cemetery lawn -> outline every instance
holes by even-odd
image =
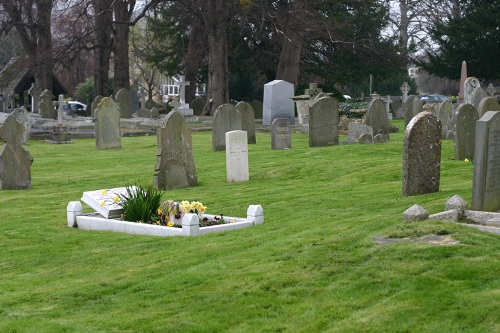
[[[264,207],[265,221],[263,225],[228,232],[192,237],[155,237],[80,230],[66,227],[66,207],[69,201],[79,200],[83,191],[152,183],[156,156],[156,137],[123,137],[121,150],[96,150],[94,139],[76,139],[72,145],[52,145],[32,140],[26,147],[34,157],[31,190],[0,191],[0,332],[493,332],[500,332],[500,237],[456,224],[434,221],[406,224],[402,222],[402,212],[414,204],[419,204],[432,214],[443,211],[445,202],[456,193],[471,203],[473,164],[453,160],[453,141],[443,141],[440,192],[410,197],[401,196],[403,121],[392,121],[402,130],[390,135],[391,143],[374,145],[355,145],[309,148],[307,135],[292,134],[292,150],[271,150],[271,134],[257,133],[257,145],[249,145],[250,182],[226,183],[225,152],[211,152],[211,132],[193,132],[193,148],[199,183],[197,187],[165,192],[163,199],[202,201],[207,207],[207,213],[244,217],[249,204],[260,204]],[[403,242],[381,246],[373,241],[375,236],[418,238],[430,234],[446,234],[461,243],[453,246],[434,245],[422,242]]]

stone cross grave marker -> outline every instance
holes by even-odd
[[[140,98],[140,110],[142,109],[146,109],[145,92],[143,86],[139,87],[138,97]]]
[[[271,144],[273,150],[280,150],[291,149],[291,127],[289,119],[285,118],[277,118],[272,121],[271,127]]]
[[[227,182],[231,183],[234,182],[244,182],[249,180],[248,144],[247,133],[241,130],[236,130],[225,133],[226,147],[226,158],[227,178]]]
[[[132,117],[132,98],[131,94],[129,90],[125,88],[121,88],[116,94],[115,100],[118,105],[121,119],[122,118],[128,119]]]
[[[25,130],[22,124],[20,123],[15,114],[9,114],[0,129],[0,142],[3,142],[0,148],[0,190],[8,190],[31,189],[31,166],[33,159],[30,153],[23,148],[22,141]]]
[[[500,210],[500,111],[488,111],[476,123],[475,153],[474,160],[474,171],[471,210],[481,211],[496,212]]]
[[[32,106],[31,112],[36,113],[38,113],[39,97],[39,93],[35,83],[32,83],[31,87],[28,89],[28,93],[31,97],[31,108]]]
[[[96,111],[96,149],[106,149],[121,148],[120,118],[120,113],[118,109],[118,105],[110,97],[104,97],[99,104]]]
[[[238,130],[242,130],[242,124],[240,112],[236,108],[233,104],[223,104],[216,109],[213,116],[212,125],[212,147],[213,151],[222,151],[226,150],[225,133],[232,131]]]
[[[402,97],[402,101],[403,103],[407,101],[408,97],[408,94],[410,90],[410,87],[407,82],[404,82],[400,88],[403,94]]]
[[[388,119],[388,120],[392,120],[393,118],[390,108],[392,102],[393,102],[390,95],[387,95],[385,99],[385,107]]]
[[[386,110],[383,102],[379,99],[374,99],[369,103],[365,118],[366,125],[373,128],[373,135],[380,135],[380,142],[385,142],[389,141],[389,123]]]
[[[339,145],[339,132],[338,128],[339,122],[339,102],[335,99],[331,97],[322,97],[312,105],[310,109],[309,130],[309,147],[317,147],[335,145]]]
[[[241,130],[245,131],[247,132],[248,144],[256,144],[255,123],[254,112],[252,106],[248,103],[243,101],[236,104],[236,109],[240,112],[241,120]]]
[[[452,122],[453,108],[452,104],[449,100],[445,100],[439,104],[437,111],[437,115],[440,120],[442,124],[442,139],[444,140],[453,139],[454,134],[453,129]]]
[[[188,187],[193,187],[197,185],[197,176],[192,147],[192,138],[191,131],[187,125],[182,115],[175,111],[170,111],[163,120],[161,127],[157,131],[157,157],[154,175],[154,187],[163,190],[170,190]]]
[[[476,122],[479,118],[476,110],[473,105],[462,103],[457,108],[453,114],[452,119],[452,123],[454,134],[454,154],[455,160],[463,160],[466,158],[470,160],[474,159],[475,138],[476,126]]]
[[[493,97],[484,97],[480,102],[477,108],[477,110],[479,118],[483,115],[488,111],[500,111],[500,103]]]
[[[181,104],[178,96],[174,96],[172,100],[169,104],[172,108],[173,111],[178,111]]]
[[[185,81],[185,77],[184,75],[180,75],[180,79],[177,83],[179,86],[179,99],[180,105],[177,110],[179,112],[183,115],[186,116],[192,116],[194,111],[190,108],[188,103],[186,103],[185,96],[186,92],[185,91],[187,85],[191,85],[189,81]]]
[[[288,82],[281,80],[274,80],[264,85],[263,119],[262,125],[270,126],[273,120],[277,118],[289,118],[291,125],[295,125],[295,110],[292,98],[294,94],[294,85]]]
[[[405,131],[403,153],[403,161],[402,192],[403,196],[409,196],[437,192],[439,191],[440,179],[441,143],[441,123],[436,115],[430,112],[421,112],[412,119]]]

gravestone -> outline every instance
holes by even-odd
[[[157,103],[153,100],[151,99],[149,99],[145,101],[145,108],[149,110],[150,110],[154,107],[157,107]]]
[[[464,91],[465,87],[465,82],[467,78],[467,68],[466,61],[463,61],[461,67],[461,74],[459,92],[459,96],[458,103],[459,105],[464,103],[464,99],[465,93]]]
[[[387,95],[385,99],[385,107],[388,119],[388,120],[392,120],[393,118],[390,107],[392,102],[393,102],[390,95]]]
[[[366,125],[373,128],[373,135],[380,135],[381,139],[381,142],[389,141],[389,123],[387,115],[386,109],[383,102],[379,99],[373,99],[369,104],[365,117],[365,121]]]
[[[25,130],[23,126],[16,117],[16,114],[9,114],[0,128],[0,142],[3,142],[0,148],[0,190],[8,190],[31,189],[31,166],[33,159],[30,153],[23,148],[22,143],[23,137]]]
[[[150,111],[151,117],[151,118],[155,119],[159,119],[160,117],[160,113],[158,107],[153,107],[153,109],[152,107]]]
[[[172,108],[172,111],[178,111],[178,110],[181,105],[180,101],[178,96],[174,96],[171,102],[169,102],[169,104]]]
[[[478,105],[477,110],[479,118],[483,115],[488,111],[500,111],[500,104],[495,98],[491,97],[486,97],[482,99]]]
[[[244,182],[249,180],[249,171],[247,134],[246,131],[238,130],[225,132],[226,151],[227,182],[231,183],[234,182]]]
[[[177,110],[179,112],[183,115],[186,116],[193,116],[193,110],[190,108],[188,103],[186,103],[185,98],[185,88],[187,85],[191,85],[189,81],[185,81],[185,77],[184,75],[180,75],[180,79],[177,83],[179,86],[179,99],[180,105]]]
[[[309,147],[317,147],[335,145],[339,145],[339,103],[336,99],[329,97],[322,97],[313,104],[310,109],[309,120]]]
[[[492,83],[491,82],[485,90],[488,96],[490,97],[494,97],[496,93],[496,89],[494,87]]]
[[[363,136],[362,143],[373,143],[373,127],[369,126],[355,122],[350,122],[348,126],[348,131],[346,141],[341,142],[341,144],[350,144],[361,143],[359,138]]]
[[[392,101],[391,106],[393,113],[393,118],[396,119],[400,119],[404,118],[402,105],[402,101],[400,99],[396,99]]]
[[[296,106],[299,125],[309,125],[309,112],[310,108],[315,102],[320,94],[323,96],[324,94],[321,88],[318,88],[318,83],[310,83],[308,89],[305,89],[304,95],[294,96],[292,98]]]
[[[196,97],[195,99],[191,101],[190,106],[191,109],[193,109],[193,115],[201,115],[203,111],[204,104],[204,100],[200,97]]]
[[[439,191],[440,179],[441,145],[441,123],[436,115],[430,112],[421,112],[412,119],[405,131],[403,153],[403,161],[402,192],[403,196],[409,196],[437,192]]]
[[[469,77],[465,80],[464,87],[464,103],[472,104],[477,109],[480,101],[487,96],[486,92],[480,87],[480,82],[477,78],[473,77]]]
[[[280,150],[291,149],[291,125],[289,119],[285,118],[278,118],[274,119],[271,125],[271,145],[273,150]]]
[[[54,111],[53,101],[52,100],[53,96],[49,90],[45,89],[40,95],[39,109],[40,115],[43,119],[44,118],[56,119],[56,115]]]
[[[34,113],[38,113],[39,101],[39,92],[35,83],[32,83],[32,84],[29,90],[28,89],[28,93],[31,97],[31,112]]]
[[[242,101],[236,105],[236,109],[240,112],[241,122],[241,130],[245,131],[247,132],[248,144],[256,144],[255,123],[254,112],[250,104],[246,102]]]
[[[141,118],[151,118],[151,111],[148,109],[146,109],[140,108],[138,112],[138,114],[137,116]]]
[[[417,96],[416,95],[413,99],[413,107],[412,105],[413,117],[414,117],[419,113],[423,111],[424,111],[424,102]]]
[[[117,103],[115,103],[110,97],[104,97],[99,104],[95,113],[96,119],[95,123],[96,133],[96,149],[106,149],[121,148],[120,118],[120,114]]]
[[[401,87],[402,95],[402,101],[403,103],[407,101],[408,97],[408,94],[410,90],[410,87],[407,82],[404,82]]]
[[[253,100],[250,104],[252,107],[254,111],[255,120],[256,119],[262,119],[263,117],[263,102],[258,100]]]
[[[496,212],[500,210],[500,111],[488,111],[476,123],[475,151],[473,184],[471,210],[482,211]]]
[[[12,113],[12,114],[24,128],[24,131],[21,137],[20,141],[22,145],[26,145],[29,139],[32,125],[35,121],[33,118],[28,116],[28,111],[23,107],[15,109]]]
[[[374,143],[374,139],[373,136],[367,133],[366,133],[359,136],[358,141],[359,144],[372,144]]]
[[[163,120],[161,127],[157,131],[157,159],[155,167],[154,180],[154,187],[163,190],[170,190],[188,187],[193,187],[197,185],[197,177],[193,154],[191,130],[187,126],[183,116],[179,113],[171,110]]]
[[[409,96],[406,101],[402,103],[403,113],[403,115],[405,123],[405,128],[406,128],[413,117],[413,99],[418,97],[411,95],[413,96]]]
[[[459,105],[453,114],[452,121],[454,133],[454,150],[455,160],[462,160],[466,159],[473,160],[474,158],[476,122],[479,118],[476,110],[473,105],[464,103]]]
[[[452,122],[453,108],[452,103],[447,100],[440,103],[437,110],[437,115],[441,122],[442,126],[442,139],[445,140],[453,139],[454,133]]]
[[[475,92],[473,98],[473,105],[477,108],[475,109],[479,109],[479,105],[482,100],[488,96],[486,92],[483,88],[478,88]]]
[[[143,87],[142,86],[139,88],[138,95],[138,96],[140,100],[139,110],[141,109],[145,109],[147,108],[146,103],[146,99],[145,101],[146,94]]]
[[[58,100],[57,124],[57,126],[54,126],[49,138],[44,141],[52,144],[65,144],[72,143],[70,136],[67,130],[66,126],[63,125],[64,101],[64,95],[60,93]]]
[[[274,80],[264,85],[263,120],[262,125],[270,126],[273,120],[277,118],[289,118],[291,125],[295,125],[295,110],[292,98],[294,94],[294,85],[288,82],[281,80]]]
[[[94,100],[91,104],[91,117],[95,119],[95,110],[97,110],[97,108],[100,102],[103,98],[103,96],[99,95],[97,96],[96,96]]]
[[[241,117],[239,112],[234,105],[230,104],[223,104],[216,109],[213,116],[212,125],[212,147],[213,151],[222,151],[226,150],[225,133],[237,130],[241,130]]]
[[[131,94],[129,90],[125,88],[121,88],[116,94],[115,100],[118,105],[121,119],[122,118],[128,119],[132,117],[132,98]]]

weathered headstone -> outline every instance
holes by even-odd
[[[40,115],[43,118],[47,118],[56,119],[56,115],[54,111],[53,101],[52,100],[53,96],[49,90],[45,89],[40,95],[39,109]]]
[[[274,119],[271,125],[271,144],[273,150],[278,150],[291,149],[291,127],[289,119],[285,118],[278,118]]]
[[[139,87],[138,96],[140,100],[140,105],[139,110],[142,109],[147,109],[146,102],[145,98],[146,94],[143,87]]]
[[[263,102],[259,100],[254,100],[251,102],[250,103],[254,111],[255,120],[256,119],[262,119],[263,117]]]
[[[495,96],[496,92],[496,90],[491,82],[485,90],[488,96],[492,97]]]
[[[355,122],[350,122],[348,126],[348,131],[346,141],[340,142],[343,144],[350,144],[361,143],[359,138],[363,136],[362,143],[368,143],[365,141],[369,140],[368,144],[369,143],[373,143],[373,127],[369,126]]]
[[[482,99],[478,105],[477,110],[479,118],[483,115],[488,111],[500,111],[500,104],[495,98],[491,97],[486,97]]]
[[[118,105],[110,97],[104,97],[99,104],[95,112],[96,120],[96,149],[106,149],[121,148],[120,118],[120,113],[118,109]]]
[[[480,83],[480,82],[477,78],[473,77],[469,77],[465,80],[464,87],[464,103],[472,104],[473,105],[477,108],[478,105],[474,104],[475,99],[476,91],[481,88]]]
[[[453,129],[452,123],[453,107],[450,101],[447,100],[440,103],[437,110],[437,115],[440,120],[442,124],[442,139],[444,140],[453,139],[454,134]]]
[[[196,115],[201,115],[203,110],[204,104],[204,102],[202,98],[200,97],[198,97],[193,100],[192,100],[190,104],[190,108],[193,109],[193,114]]]
[[[281,80],[274,80],[264,85],[263,119],[263,125],[270,126],[273,120],[277,118],[289,118],[291,125],[295,125],[295,110],[292,98],[294,94],[294,85],[288,82]]]
[[[392,101],[391,106],[393,113],[393,118],[396,119],[400,119],[404,118],[402,105],[402,101],[400,99],[396,99]]]
[[[413,112],[413,117],[414,117],[419,113],[423,111],[424,111],[424,106],[423,108],[424,102],[417,96],[416,95],[413,99],[413,104],[412,108]]]
[[[479,105],[482,100],[488,96],[486,92],[483,88],[479,88],[474,92],[473,101],[473,105],[478,109],[479,109]]]
[[[132,117],[132,98],[131,94],[129,90],[125,88],[121,88],[116,94],[115,100],[118,105],[121,119],[122,118],[128,119]]]
[[[318,83],[310,83],[308,89],[305,89],[304,95],[294,96],[292,98],[296,106],[299,125],[309,125],[309,110],[311,106],[315,103],[317,99],[320,94],[324,95],[321,88],[318,88]]]
[[[246,102],[242,101],[236,105],[236,109],[240,112],[241,122],[241,130],[245,131],[247,132],[248,144],[256,144],[255,123],[254,112],[250,104]]]
[[[402,101],[403,103],[406,102],[408,98],[408,94],[410,90],[410,87],[407,82],[404,82],[401,87],[402,95]]]
[[[358,143],[361,144],[373,144],[374,142],[374,137],[370,134],[366,133],[361,135],[360,135],[358,139]]]
[[[379,99],[374,99],[369,103],[367,111],[365,117],[365,121],[366,125],[372,127],[374,136],[380,134],[382,138],[382,142],[386,141],[385,142],[389,141],[389,123],[386,110],[383,102]]]
[[[192,140],[191,131],[187,125],[182,115],[175,111],[170,111],[163,120],[161,128],[157,132],[157,159],[155,167],[154,180],[154,187],[158,189],[169,190],[188,187],[192,187],[197,185],[197,176],[192,147]]]
[[[149,110],[150,110],[154,107],[157,107],[157,103],[153,100],[151,99],[149,99],[145,101],[145,108]]]
[[[137,116],[141,118],[151,118],[151,111],[148,109],[146,109],[140,108],[138,112]]]
[[[91,104],[91,117],[95,119],[95,110],[97,110],[97,108],[100,102],[103,98],[103,96],[99,95],[97,96],[96,96],[94,100]]]
[[[35,121],[34,119],[28,116],[28,111],[23,107],[14,110],[12,113],[14,116],[23,127],[24,131],[21,137],[20,141],[22,145],[26,145],[29,139],[32,125]]]
[[[475,150],[473,184],[471,210],[482,211],[496,212],[500,210],[500,112],[496,111],[487,111],[477,122],[476,127]]]
[[[32,84],[29,90],[28,89],[28,93],[31,97],[31,112],[36,113],[38,113],[39,101],[39,93],[37,87],[35,83],[32,83]]]
[[[336,99],[329,97],[322,97],[311,106],[309,117],[309,147],[315,147],[337,145],[339,144],[339,132],[338,128],[339,122],[339,103]]]
[[[247,134],[246,131],[238,130],[225,132],[226,150],[226,157],[227,179],[228,183],[249,181],[249,171]]]
[[[452,119],[454,134],[454,154],[456,160],[462,160],[466,159],[473,160],[474,158],[475,137],[476,127],[476,122],[479,118],[476,110],[473,105],[464,103],[459,105],[453,114]]]
[[[153,107],[152,109],[151,107],[150,114],[151,114],[151,118],[156,119],[160,118],[160,113],[158,108],[157,107]]]
[[[441,145],[441,123],[435,114],[428,112],[421,112],[412,119],[405,131],[403,153],[403,161],[402,192],[403,196],[409,196],[437,192],[439,191],[440,179]]]
[[[418,97],[411,95],[413,96],[409,96],[406,101],[402,103],[403,113],[405,124],[405,128],[406,128],[413,117],[414,116],[413,111],[413,99]]]
[[[393,118],[390,107],[392,102],[391,97],[390,95],[387,95],[385,99],[385,107],[388,119],[388,120],[392,120]]]
[[[16,117],[16,114],[10,114],[0,128],[0,142],[3,142],[0,148],[0,190],[6,190],[29,189],[32,187],[31,182],[31,166],[33,159],[30,153],[23,148],[22,144],[23,136],[25,131],[23,126]]]
[[[241,130],[241,117],[239,112],[234,105],[230,104],[223,104],[216,109],[213,116],[212,125],[212,147],[213,151],[222,151],[226,150],[225,133],[230,131]]]

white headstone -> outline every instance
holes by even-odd
[[[228,182],[243,182],[249,180],[248,146],[247,137],[247,131],[236,130],[236,131],[225,132],[226,142],[226,156],[227,178]]]
[[[292,99],[294,95],[294,85],[288,82],[281,80],[274,80],[264,85],[263,117],[263,125],[270,126],[273,120],[277,118],[286,118],[290,120],[291,125],[295,125],[295,112],[294,103]]]
[[[401,85],[401,90],[403,94],[402,100],[403,104],[407,100],[409,91],[410,91],[410,87],[407,82],[404,82],[402,86]]]

